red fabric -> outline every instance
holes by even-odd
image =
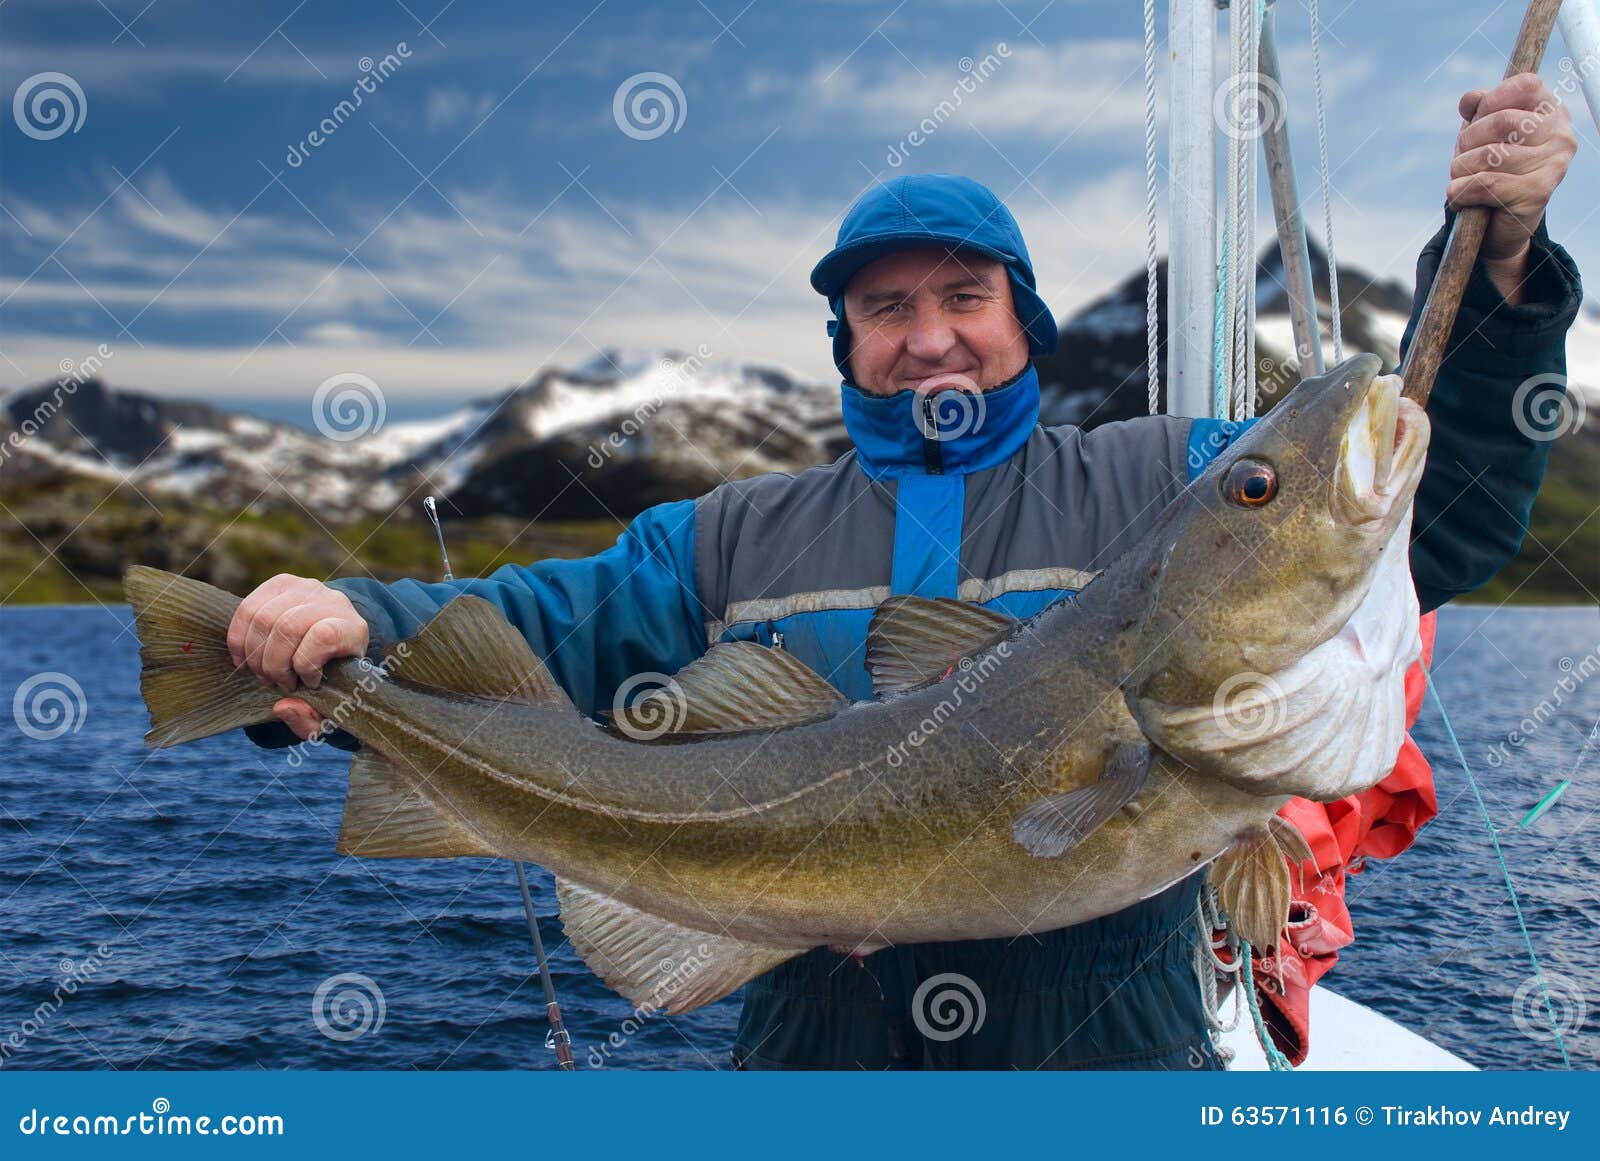
[[[1408,732],[1392,772],[1371,789],[1326,805],[1294,797],[1278,813],[1297,827],[1312,851],[1313,859],[1294,868],[1292,915],[1275,953],[1252,949],[1252,968],[1261,1010],[1273,1041],[1293,1065],[1302,1064],[1309,1048],[1309,989],[1337,962],[1338,950],[1355,939],[1344,897],[1346,874],[1359,874],[1365,858],[1392,858],[1410,846],[1420,828],[1437,814],[1437,800],[1430,766]],[[1432,663],[1436,617],[1432,611],[1419,619],[1423,658],[1408,670],[1405,684],[1407,729],[1414,725],[1427,686],[1423,667]],[[1236,976],[1230,972],[1223,980],[1230,987]],[[1229,953],[1219,949],[1219,958],[1229,960]]]

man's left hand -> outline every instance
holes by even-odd
[[[1458,136],[1446,194],[1447,203],[1457,210],[1472,205],[1488,205],[1492,211],[1480,255],[1492,279],[1511,303],[1519,300],[1531,238],[1544,214],[1551,195],[1565,175],[1577,147],[1568,111],[1534,72],[1511,76],[1491,89],[1465,92],[1458,105],[1464,124]]]

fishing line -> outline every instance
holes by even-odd
[[[1552,1030],[1566,1069],[1572,1068],[1535,949],[1523,915],[1507,864],[1502,852],[1495,829],[1483,798],[1429,671],[1423,667],[1427,688],[1440,714],[1458,761],[1466,775],[1487,826],[1517,920],[1550,1018]]]
[[[513,860],[517,880],[545,998],[549,1026],[544,1045],[556,1053],[559,1070],[575,1071],[575,1063],[571,1051],[570,1033],[566,1030],[555,992],[551,970],[540,933],[524,864],[521,860]],[[443,536],[436,498],[430,495],[424,499],[423,505],[436,533],[443,563],[443,580],[448,582],[454,579]]]

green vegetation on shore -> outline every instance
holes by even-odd
[[[178,571],[241,593],[280,571],[319,577],[370,575],[382,580],[439,578],[441,571],[437,539],[422,514],[383,521],[367,517],[347,524],[329,524],[302,510],[228,511],[163,494],[145,497],[133,488],[81,481],[0,492],[0,604],[122,603],[121,575],[135,563]],[[613,520],[539,523],[504,517],[447,519],[444,531],[454,572],[462,577],[484,575],[506,563],[591,555],[611,545],[622,528]]]

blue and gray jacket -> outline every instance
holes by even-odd
[[[488,577],[442,583],[335,580],[371,625],[373,656],[415,633],[447,600],[466,591],[490,600],[518,628],[585,714],[611,709],[614,693],[633,674],[676,672],[721,640],[779,643],[853,699],[872,696],[863,643],[873,608],[891,594],[956,597],[1025,617],[1077,589],[1145,533],[1159,513],[1245,425],[1157,416],[1083,429],[1039,426],[1039,384],[1033,366],[985,395],[984,421],[972,431],[946,439],[925,438],[910,390],[882,398],[842,384],[843,414],[855,450],[796,476],[775,473],[726,484],[695,500],[661,504],[640,514],[611,548],[591,558],[505,566]],[[1035,937],[890,948],[855,964],[825,949],[797,958],[747,986],[733,1058],[746,1068],[1019,1067],[1215,1068],[1192,960],[1199,873],[1157,896],[1103,919]],[[1540,226],[1525,304],[1509,307],[1478,267],[1431,399],[1432,445],[1416,502],[1411,564],[1423,610],[1485,584],[1518,551],[1549,451],[1513,422],[1512,394],[1529,376],[1565,373],[1564,336],[1582,298],[1576,267]],[[971,978],[986,998],[984,1026],[954,1042],[923,1037],[908,1010],[921,982],[951,971]],[[1408,345],[1445,241],[1442,229],[1422,254]],[[253,737],[272,745],[274,727],[256,727]]]

